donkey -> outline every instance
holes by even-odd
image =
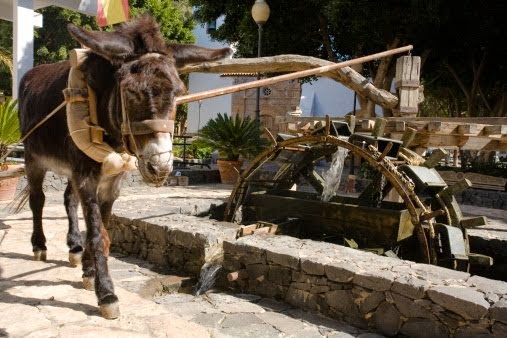
[[[231,48],[210,49],[192,45],[169,44],[164,41],[157,23],[151,16],[146,15],[118,26],[112,32],[88,30],[69,24],[68,31],[75,40],[90,50],[82,68],[88,85],[96,94],[98,118],[99,125],[104,129],[104,140],[117,152],[128,151],[137,158],[139,170],[145,180],[160,185],[172,171],[172,134],[154,129],[150,133],[128,134],[122,133],[122,126],[143,121],[167,121],[175,119],[175,97],[183,93],[186,88],[178,75],[178,68],[186,64],[216,60],[230,56],[232,52]],[[61,109],[37,129],[24,141],[25,151],[25,167],[28,184],[27,197],[33,216],[33,231],[31,239],[35,260],[46,260],[46,243],[42,223],[42,214],[45,198],[42,187],[46,172],[50,170],[68,178],[68,184],[64,194],[64,201],[69,223],[67,241],[71,263],[78,258],[82,263],[84,287],[90,289],[94,288],[102,316],[111,320],[119,316],[119,306],[107,265],[110,241],[104,227],[109,223],[112,207],[119,194],[123,173],[108,177],[101,173],[101,163],[94,161],[77,148],[69,134],[65,109]],[[59,105],[64,99],[62,92],[66,86],[71,64],[67,61],[53,64],[40,65],[27,72],[20,83],[19,96],[19,118],[22,135],[26,135],[40,121]],[[86,238],[83,246],[78,226],[77,207],[80,202],[86,225]]]

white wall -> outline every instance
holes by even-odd
[[[192,102],[188,104],[187,132],[191,133],[195,133],[207,123],[207,121],[217,116],[219,112],[231,115],[232,101],[232,96],[229,94],[201,101],[200,114],[200,125],[199,122],[199,102]],[[231,77],[220,77],[220,74],[202,73],[190,73],[189,78],[188,93],[195,93],[201,91],[224,87],[233,85],[233,81]],[[211,40],[209,36],[206,32],[206,27],[199,25],[192,31],[196,37],[196,45],[209,48],[221,48],[228,47],[228,45]],[[217,27],[224,22],[222,18],[217,21]]]
[[[320,77],[315,82],[302,84],[302,94],[300,103],[300,107],[303,112],[302,116],[324,116],[327,114],[331,116],[343,116],[353,110],[354,100],[354,92],[336,81],[324,77]],[[356,109],[359,109],[359,104],[356,102]]]

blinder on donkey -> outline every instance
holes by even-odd
[[[210,49],[192,45],[169,44],[164,41],[158,25],[151,16],[143,16],[119,26],[113,31],[91,31],[69,24],[68,29],[72,37],[87,48],[79,59],[76,51],[76,60],[38,66],[29,71],[22,79],[19,91],[19,113],[21,132],[25,137],[25,168],[28,184],[25,194],[33,214],[33,231],[31,239],[35,259],[46,260],[47,254],[46,239],[44,235],[42,213],[45,198],[42,185],[46,172],[50,170],[69,179],[64,198],[69,221],[67,240],[70,261],[75,264],[82,262],[84,287],[95,290],[101,315],[112,320],[120,315],[119,304],[107,266],[109,239],[105,230],[110,219],[113,204],[119,194],[122,179],[126,170],[133,169],[137,164],[144,179],[157,185],[162,184],[172,170],[172,137],[177,96],[183,93],[184,86],[178,75],[178,68],[186,64],[217,60],[231,55],[231,48]],[[86,237],[83,244],[78,226],[77,207],[82,206],[86,228]],[[66,110],[60,104],[64,99],[65,89]],[[35,129],[42,120],[47,120]]]

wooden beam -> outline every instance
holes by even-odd
[[[185,74],[194,72],[217,73],[272,73],[291,72],[311,69],[324,66],[334,65],[335,63],[317,58],[297,55],[279,55],[271,57],[226,59],[219,61],[188,65],[179,69],[180,74]],[[392,109],[398,106],[398,97],[390,92],[376,87],[366,78],[354,70],[350,67],[342,68],[318,74],[320,76],[327,77],[341,83],[350,89],[355,91],[360,95],[370,100],[383,107]]]
[[[493,135],[507,135],[507,125],[494,125],[490,126],[485,126],[482,131],[483,134],[488,136]]]

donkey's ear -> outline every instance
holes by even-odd
[[[116,32],[94,31],[86,30],[72,24],[68,24],[67,29],[73,37],[75,39],[83,45],[89,48],[94,52],[114,63],[119,62],[124,60],[134,52],[134,43],[126,37]]]
[[[167,48],[171,51],[176,62],[177,67],[182,67],[187,64],[191,63],[195,63],[218,60],[224,58],[228,57],[233,54],[233,50],[229,48],[214,49],[206,48],[194,45],[176,44],[168,44]]]

